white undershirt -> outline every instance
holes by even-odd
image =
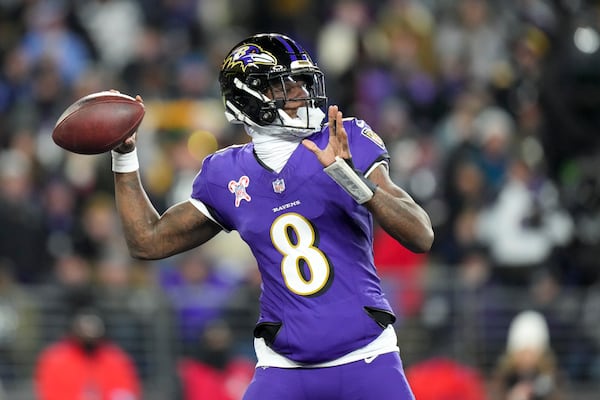
[[[362,360],[368,363],[372,362],[378,355],[394,352],[399,352],[399,348],[397,344],[397,338],[395,330],[392,325],[388,325],[383,331],[380,336],[370,343],[365,346],[336,359],[326,362],[315,364],[304,364],[296,362],[276,352],[267,346],[263,338],[255,338],[254,341],[255,352],[258,360],[256,366],[264,368],[268,367],[285,368],[319,368],[336,366]],[[340,329],[345,329],[341,326]]]
[[[301,138],[291,138],[285,139],[275,136],[262,134],[254,130],[250,133],[254,146],[254,151],[257,156],[263,163],[274,171],[278,173],[281,171],[291,156],[302,140]]]

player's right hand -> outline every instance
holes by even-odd
[[[136,141],[137,131],[127,138],[118,146],[113,150],[117,152],[120,153],[128,153],[134,150],[135,149]],[[143,100],[140,95],[136,95],[135,100],[143,104]],[[115,92],[119,92],[113,89],[111,91]]]

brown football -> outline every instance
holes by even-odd
[[[69,151],[80,154],[99,154],[113,149],[136,131],[141,123],[145,114],[145,108],[143,103],[136,101],[133,97],[113,91],[103,91],[88,95],[76,101],[66,109],[56,122],[52,135],[54,142],[59,146]]]

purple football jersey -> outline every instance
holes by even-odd
[[[253,154],[253,143],[226,148],[207,157],[193,185],[192,198],[203,202],[217,221],[226,229],[238,231],[257,259],[263,282],[260,316],[255,334],[259,336],[262,327],[268,327],[273,337],[264,337],[273,350],[293,360],[304,363],[319,363],[337,358],[369,343],[382,332],[382,327],[370,316],[365,307],[392,313],[390,306],[384,297],[374,265],[372,246],[373,221],[369,210],[357,203],[327,175],[313,153],[300,144],[281,172],[276,173],[263,166]],[[357,169],[366,172],[375,162],[389,158],[382,140],[362,120],[346,119],[344,123],[354,164]],[[325,148],[329,137],[328,127],[310,137],[320,148]]]

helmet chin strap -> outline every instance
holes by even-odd
[[[298,108],[296,118],[291,118],[284,110],[280,109],[277,110],[282,123],[281,125],[287,127],[285,128],[297,129],[311,133],[320,130],[322,122],[326,114],[319,108],[306,106]]]

